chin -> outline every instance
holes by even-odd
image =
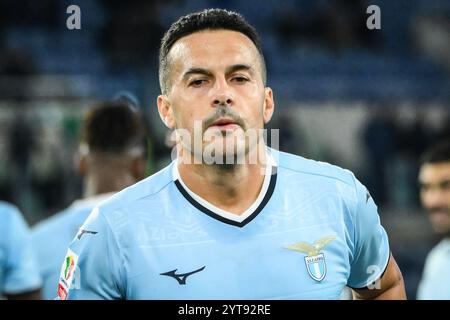
[[[215,164],[233,164],[242,163],[243,160],[248,153],[249,149],[246,145],[244,141],[240,141],[235,144],[227,139],[225,139],[218,143],[214,142],[203,146],[203,155],[204,159],[215,159]]]
[[[437,225],[433,225],[433,230],[434,230],[436,234],[441,235],[446,237],[450,237],[450,227],[446,226]]]

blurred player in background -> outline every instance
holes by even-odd
[[[417,299],[450,299],[450,141],[445,141],[438,144],[432,147],[423,155],[419,175],[419,180],[421,201],[424,208],[427,212],[434,231],[444,238],[433,249],[427,257],[421,282],[418,289]]]
[[[54,299],[56,295],[61,264],[69,244],[76,234],[78,239],[91,236],[96,233],[90,230],[78,230],[91,211],[98,203],[120,190],[144,178],[146,165],[146,137],[142,118],[125,99],[118,98],[112,102],[103,102],[94,106],[88,111],[84,124],[77,162],[78,171],[83,177],[83,199],[77,200],[66,209],[52,217],[40,223],[33,228],[32,235],[33,244],[38,255],[41,275],[44,280],[43,295],[44,299]]]
[[[40,290],[42,283],[39,273],[38,265],[36,260],[34,251],[30,240],[29,229],[21,214],[15,206],[4,202],[0,202],[0,298],[5,297],[8,299],[41,299]]]
[[[178,158],[156,174],[119,193],[95,208],[82,228],[97,233],[72,242],[60,275],[60,299],[339,299],[345,286],[354,287],[354,297],[364,299],[405,299],[402,276],[390,251],[387,235],[380,223],[375,203],[366,189],[349,171],[327,164],[280,152],[266,146],[260,130],[270,121],[274,110],[273,92],[266,84],[265,63],[256,31],[237,13],[219,9],[210,9],[183,17],[173,24],[163,38],[160,53],[160,84],[162,93],[157,100],[160,115],[167,128],[176,129],[178,141]],[[205,153],[212,149],[212,159]],[[75,274],[64,270],[75,270]]]

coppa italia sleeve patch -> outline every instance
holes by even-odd
[[[78,256],[72,250],[68,249],[68,251],[64,259],[61,269],[60,275],[57,292],[58,298],[62,300],[66,300],[69,289],[73,280],[74,274],[77,264],[78,260]]]

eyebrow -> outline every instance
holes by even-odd
[[[226,69],[226,73],[229,74],[238,71],[242,70],[249,71],[251,73],[253,73],[253,70],[251,66],[250,65],[242,64],[236,64],[231,66]]]
[[[428,187],[434,185],[441,187],[445,186],[449,184],[450,184],[450,178],[445,178],[435,183],[431,183],[419,180],[418,183],[420,187]]]
[[[190,76],[194,74],[200,74],[208,76],[210,76],[212,75],[211,71],[208,70],[203,68],[191,68],[183,74],[183,80],[185,80]]]
[[[183,75],[183,80],[187,80],[188,77],[195,74],[199,74],[207,76],[212,76],[212,72],[210,70],[203,68],[195,67],[187,70]],[[230,66],[228,66],[225,72],[227,74],[233,73],[237,71],[243,70],[248,71],[252,74],[253,74],[253,69],[250,65],[242,64],[237,64]]]

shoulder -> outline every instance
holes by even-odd
[[[304,185],[313,192],[327,195],[331,199],[344,203],[342,212],[345,217],[344,220],[348,226],[354,226],[356,217],[362,215],[361,208],[364,204],[370,206],[370,210],[376,210],[376,205],[368,201],[371,197],[366,188],[355,176],[351,171],[329,163],[308,159],[303,157],[283,152],[275,151],[275,159],[278,163],[278,173],[279,178],[284,180],[282,185],[289,188],[296,180],[301,181],[300,185]]]
[[[278,167],[282,170],[288,171],[294,174],[298,174],[310,176],[319,179],[342,183],[354,188],[355,186],[355,176],[351,171],[325,162],[309,159],[296,155],[279,151],[272,151],[278,163]]]
[[[31,233],[33,240],[41,241],[41,239],[47,239],[47,236],[51,236],[52,239],[56,238],[59,236],[63,237],[67,237],[67,234],[71,234],[75,228],[75,231],[86,219],[93,208],[87,206],[79,207],[72,205],[67,208],[42,221],[35,225],[31,229]]]
[[[138,202],[143,199],[154,197],[157,197],[159,193],[163,191],[167,186],[173,182],[172,177],[172,169],[173,163],[160,171],[141,181],[115,194],[108,199],[102,202],[98,207],[100,212],[109,212],[124,209]]]
[[[432,263],[445,262],[450,265],[450,239],[443,239],[430,251],[427,258],[427,262]]]
[[[23,216],[17,207],[11,204],[6,202],[0,201],[0,238],[5,238],[9,236],[13,236],[18,235],[18,233],[22,234],[28,231],[28,225]]]
[[[2,219],[2,223],[3,223],[17,219],[18,219],[22,216],[21,215],[17,207],[9,203],[2,201],[0,201],[0,218]]]
[[[152,208],[159,208],[167,198],[162,195],[168,186],[173,183],[172,174],[173,163],[160,171],[145,179],[115,194],[95,207],[85,223],[86,227],[94,225],[103,229],[108,229],[114,233],[121,229],[123,230],[133,220],[133,216],[143,210],[152,212]]]

